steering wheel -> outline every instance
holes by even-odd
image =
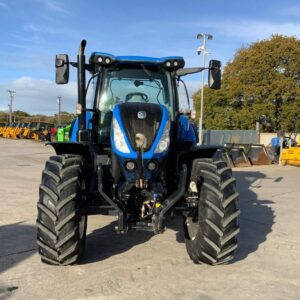
[[[138,92],[132,92],[134,93],[130,93],[126,95],[126,102],[130,101],[130,99],[134,96],[139,96],[146,102],[148,102],[148,95],[144,93]]]

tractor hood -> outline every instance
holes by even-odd
[[[170,121],[169,112],[165,106],[151,103],[123,103],[115,106],[113,112],[113,117],[111,137],[112,150],[120,157],[125,158],[136,159],[138,150],[142,152],[143,159],[159,158],[167,154],[169,149],[170,137]]]

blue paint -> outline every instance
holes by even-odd
[[[184,115],[180,115],[178,119],[178,139],[181,141],[189,141],[194,143],[192,144],[196,144],[197,142],[197,132],[196,128],[194,124],[190,123],[189,119],[185,116]]]
[[[133,63],[133,62],[142,63],[162,64],[163,64],[169,60],[174,60],[181,61],[184,65],[184,58],[180,56],[172,56],[159,58],[155,57],[139,56],[115,56],[112,54],[101,52],[93,52],[91,55],[90,59],[95,56],[101,56],[108,57],[114,62],[120,62],[124,63],[128,62]]]
[[[75,120],[72,130],[72,132],[70,134],[70,142],[77,142],[77,134],[79,126],[79,120],[78,116]],[[88,129],[92,129],[92,113],[90,112],[86,112],[86,128]]]

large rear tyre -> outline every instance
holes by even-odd
[[[215,161],[212,159],[198,159],[193,162],[191,174],[191,185],[198,196],[197,202],[198,206],[192,210],[189,214],[184,217],[184,226],[186,249],[191,259],[196,263],[204,263],[212,265],[221,264],[225,263],[233,259],[234,252],[237,247],[237,241],[236,237],[239,232],[237,219],[240,212],[237,208],[237,200],[238,194],[236,191],[235,180],[232,176],[232,172],[225,162],[221,161]]]
[[[37,237],[38,251],[41,256],[41,259],[44,263],[58,265],[70,265],[78,262],[83,254],[86,234],[87,222],[87,216],[80,214],[79,209],[84,199],[84,190],[85,186],[82,169],[83,160],[81,156],[64,154],[65,155],[52,156],[46,163],[45,169],[42,174],[42,181],[40,187],[37,222]]]

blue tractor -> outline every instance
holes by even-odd
[[[47,160],[42,176],[38,203],[37,230],[37,241],[42,262],[55,265],[69,265],[79,262],[83,254],[85,242],[88,215],[103,214],[117,214],[117,223],[116,230],[120,233],[125,233],[130,230],[150,230],[157,234],[165,230],[164,220],[170,215],[181,214],[187,253],[195,263],[222,264],[232,259],[237,245],[238,224],[237,193],[231,170],[222,159],[222,149],[217,146],[209,146],[197,145],[197,132],[188,118],[180,112],[179,104],[178,85],[183,76],[201,71],[205,68],[184,68],[185,63],[182,57],[168,57],[160,58],[129,56],[117,56],[100,52],[91,53],[88,64],[85,60],[84,50],[87,43],[83,40],[80,45],[76,62],[70,62],[66,54],[56,56],[56,82],[61,85],[68,82],[70,65],[78,69],[78,102],[77,106],[78,124],[76,131],[76,140],[68,143],[50,143],[57,153]],[[210,87],[216,89],[220,88],[221,74],[219,61],[211,60],[208,69]],[[92,79],[94,82],[94,103],[92,108],[86,107],[86,93]],[[86,71],[91,72],[91,78],[86,85]]]

